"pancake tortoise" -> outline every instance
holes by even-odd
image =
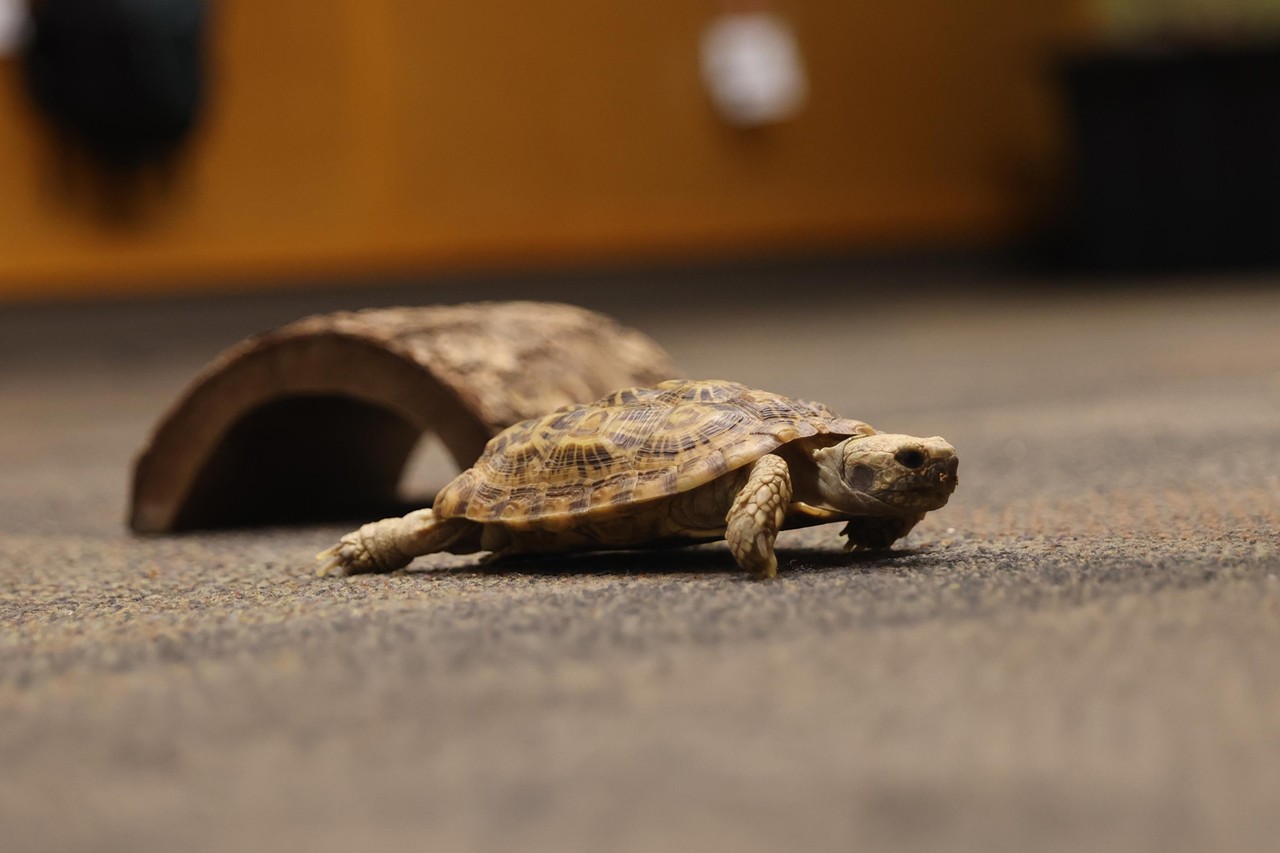
[[[487,550],[497,557],[520,554],[678,545],[725,538],[738,565],[755,576],[771,578],[777,574],[774,540],[780,529],[846,520],[847,549],[884,549],[909,532],[927,512],[944,506],[957,485],[957,456],[945,439],[879,433],[863,422],[839,417],[822,404],[800,401],[726,381],[669,380],[653,387],[622,389],[592,404],[569,406],[510,427],[490,440],[479,460],[439,492],[431,508],[364,525],[321,554],[319,575],[393,571],[424,554],[440,551],[464,554]]]

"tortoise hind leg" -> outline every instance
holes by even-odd
[[[316,573],[320,576],[331,575],[343,576],[360,573],[393,571],[409,564],[415,557],[434,552],[470,553],[478,550],[481,526],[464,518],[437,518],[431,509],[421,509],[401,517],[385,519],[367,524],[341,538],[337,544],[317,555],[322,564]]]

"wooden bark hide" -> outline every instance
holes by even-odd
[[[590,402],[618,388],[657,382],[678,375],[666,353],[651,339],[600,314],[570,305],[530,302],[381,309],[313,316],[249,339],[227,350],[207,366],[161,418],[135,464],[129,525],[137,532],[155,533],[200,528],[371,517],[403,506],[396,489],[410,452],[425,433],[436,433],[461,470],[477,459],[488,439],[507,426],[571,403]]]

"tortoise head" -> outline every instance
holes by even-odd
[[[946,504],[958,482],[957,473],[958,461],[955,450],[947,441],[937,436],[926,438],[895,434],[877,434],[868,436],[854,436],[830,447],[814,451],[814,458],[818,466],[818,487],[824,502],[837,509],[855,514],[872,515],[916,514],[940,508]]]

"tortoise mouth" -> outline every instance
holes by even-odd
[[[958,485],[958,458],[952,457],[926,464],[897,478],[888,490],[877,497],[891,505],[916,509],[935,509],[944,505]]]
[[[909,488],[945,490],[948,494],[954,490],[958,484],[958,460],[955,456],[947,459],[937,460],[925,466],[918,472],[904,479],[910,483]]]

